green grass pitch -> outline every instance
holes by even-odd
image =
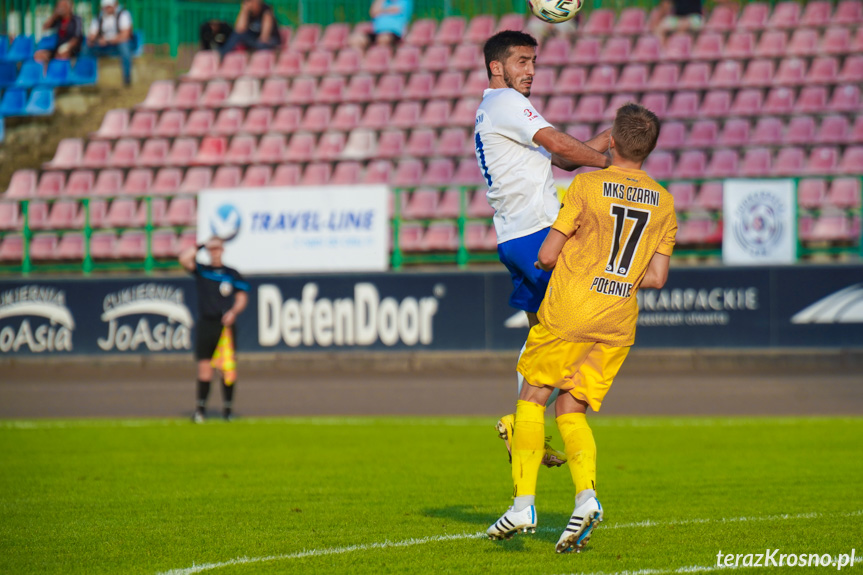
[[[778,548],[780,553],[863,554],[863,418],[591,418],[598,446],[598,489],[607,515],[584,553],[557,556],[553,547],[572,510],[573,488],[567,467],[540,470],[537,504],[539,531],[499,543],[479,536],[509,506],[512,487],[503,444],[495,435],[492,418],[331,418],[240,419],[228,425],[217,421],[198,426],[179,420],[0,421],[0,573],[213,573],[218,575],[260,573],[640,573],[644,575],[715,571],[717,552],[747,554]],[[813,572],[779,567],[736,569],[741,572]],[[551,419],[546,428],[561,443]],[[860,561],[845,570],[863,571]]]

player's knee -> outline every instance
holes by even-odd
[[[208,381],[212,378],[212,374],[213,370],[210,364],[209,360],[200,360],[198,363],[198,378],[202,381]]]

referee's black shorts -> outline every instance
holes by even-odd
[[[207,360],[211,359],[217,347],[223,327],[221,322],[221,318],[212,319],[208,318],[200,318],[197,324],[197,332],[195,354],[196,360]],[[236,333],[235,326],[230,327],[236,346]]]

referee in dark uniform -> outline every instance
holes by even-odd
[[[194,419],[195,423],[202,423],[205,418],[206,402],[209,394],[213,369],[210,363],[220,338],[223,327],[231,329],[234,342],[236,342],[235,322],[237,317],[247,307],[249,285],[239,272],[222,264],[223,242],[220,238],[213,237],[204,244],[186,249],[179,256],[179,261],[183,268],[195,275],[198,304],[198,316],[195,355],[197,362],[197,403]],[[228,421],[232,416],[233,392],[237,382],[226,386],[223,376],[222,386],[223,406],[223,417]],[[210,256],[211,265],[203,265],[196,261],[197,252],[205,248]]]

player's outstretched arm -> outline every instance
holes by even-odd
[[[199,246],[192,246],[187,248],[180,253],[178,258],[179,262],[183,268],[190,272],[194,272],[196,268],[196,255],[199,250]]]
[[[555,266],[560,253],[564,245],[568,238],[565,234],[556,229],[552,228],[549,232],[540,249],[538,255],[538,261],[534,263],[536,268],[546,271],[551,271]]]
[[[533,139],[535,143],[552,153],[552,161],[555,165],[564,169],[571,170],[581,166],[604,168],[610,165],[610,159],[598,151],[563,132],[551,127],[545,127],[536,132]]]
[[[642,288],[651,288],[660,289],[665,285],[668,275],[670,260],[669,256],[659,253],[655,253],[651,259],[644,277],[639,287]]]

